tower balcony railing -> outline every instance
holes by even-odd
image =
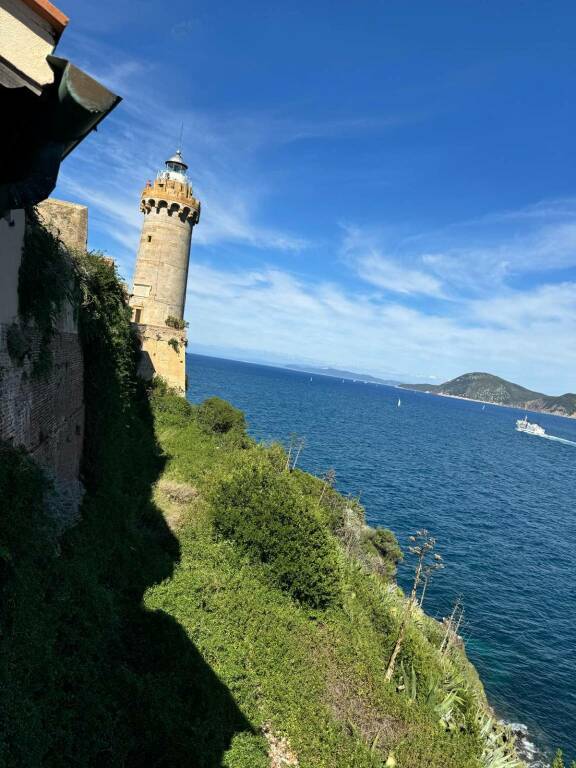
[[[165,170],[166,169],[158,171],[156,176],[157,180],[173,180],[177,181],[181,183],[188,183],[188,177],[185,171]]]

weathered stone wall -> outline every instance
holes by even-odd
[[[150,209],[145,215],[138,252],[131,299],[130,303],[134,310],[140,309],[141,323],[163,326],[168,316],[183,318],[192,232],[192,224],[190,219],[171,211],[165,206]]]
[[[85,250],[87,246],[88,211],[86,206],[50,198],[36,206],[46,226],[71,250]]]
[[[0,323],[10,323],[16,318],[18,310],[18,275],[20,266],[25,224],[25,214],[23,210],[14,210],[7,213],[5,217],[0,218]]]
[[[186,377],[185,368],[186,335],[184,331],[162,326],[141,325],[137,326],[140,339],[142,343],[142,352],[139,369],[139,373],[143,378],[151,380],[155,375],[162,377],[167,382],[169,386],[184,395]],[[176,341],[178,348],[169,343],[172,338]]]
[[[23,326],[18,316],[18,269],[21,262],[25,223],[24,211],[14,211],[0,222],[0,262],[3,272],[0,295],[0,439],[15,447],[24,447],[52,476],[60,493],[69,498],[68,517],[72,517],[80,499],[79,481],[84,429],[83,374],[83,357],[73,306],[64,306],[57,323],[57,330],[50,344],[51,364],[44,375],[35,375],[33,368],[40,354],[41,334],[31,325]],[[87,208],[50,200],[51,205],[42,205],[42,215],[51,228],[62,228],[61,239],[75,248],[86,244]],[[14,354],[14,337],[20,341],[19,355]]]
[[[34,361],[38,358],[41,340],[39,331],[27,331],[26,337],[30,344],[29,353],[21,365],[11,359],[8,349],[7,338],[10,326],[0,324],[0,438],[13,446],[23,446],[56,477],[63,480],[78,479],[84,426],[83,379],[83,356],[77,333],[57,333],[51,344],[52,363],[46,376],[36,377],[32,370]]]

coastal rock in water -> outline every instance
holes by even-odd
[[[516,748],[518,755],[526,764],[530,768],[550,768],[550,761],[546,756],[534,743],[531,739],[528,728],[525,724],[513,722],[514,723],[504,723],[512,732],[516,740]]]

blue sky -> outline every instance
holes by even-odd
[[[55,195],[90,205],[90,244],[114,257],[124,278],[131,279],[140,225],[140,189],[176,148],[181,120],[184,124],[183,152],[197,196],[202,200],[202,219],[194,232],[186,313],[191,351],[273,363],[318,363],[407,380],[444,380],[468,371],[485,370],[552,394],[576,389],[576,173],[574,4],[560,0],[534,2],[405,0],[346,2],[179,2],[62,0],[61,7],[72,19],[58,50],[125,98],[120,106],[63,166]]]

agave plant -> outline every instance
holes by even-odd
[[[460,705],[463,704],[463,700],[455,690],[447,693],[439,703],[435,706],[434,710],[439,716],[439,722],[441,726],[450,731],[454,730],[458,724],[459,716],[461,712]]]
[[[408,674],[402,661],[400,665],[400,669],[402,685],[402,689],[411,701],[415,701],[417,697],[417,680],[415,670],[413,665],[411,665],[410,675]]]
[[[523,768],[523,764],[512,754],[508,750],[510,749],[504,745],[498,747],[486,748],[481,757],[481,762],[482,768]]]
[[[450,692],[455,691],[461,693],[465,692],[469,686],[462,673],[458,670],[451,666],[446,666],[444,669],[444,677],[442,683],[442,688]]]
[[[484,744],[481,759],[482,768],[524,768],[524,764],[517,759],[513,747],[514,741],[509,731],[504,727],[496,722],[490,715],[479,709],[476,718],[479,735]],[[506,741],[503,740],[506,735]]]

